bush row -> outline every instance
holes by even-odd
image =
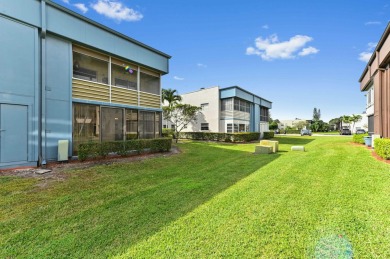
[[[103,158],[107,156],[111,153],[115,153],[122,156],[127,156],[133,154],[139,154],[147,151],[153,153],[162,152],[166,152],[171,149],[172,139],[170,138],[158,138],[154,139],[136,139],[124,141],[107,142],[99,143],[94,142],[84,143],[79,145],[78,154],[78,158],[81,162],[89,158],[95,159],[98,158]]]
[[[390,139],[382,138],[376,138],[374,141],[375,151],[379,156],[385,159],[390,159]]]
[[[361,144],[365,144],[364,139],[364,137],[368,136],[368,133],[364,134],[354,134],[353,137],[353,142]]]
[[[256,132],[230,133],[223,133],[203,132],[181,132],[179,136],[180,138],[198,140],[218,141],[233,142],[248,142],[252,141],[257,140],[259,139],[260,133]]]
[[[270,139],[274,137],[274,132],[264,132],[264,137],[262,138],[266,139]]]

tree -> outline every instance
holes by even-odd
[[[174,103],[172,106],[164,106],[163,109],[163,115],[164,119],[168,120],[175,126],[174,129],[174,136],[176,140],[176,144],[178,141],[179,134],[189,123],[194,122],[197,120],[198,115],[202,108],[201,107],[193,106],[189,104]]]
[[[352,131],[354,131],[355,123],[360,121],[362,118],[362,116],[361,115],[357,115],[353,114],[354,115],[350,116],[350,122],[353,122]]]
[[[295,127],[299,130],[303,129],[303,128],[308,126],[308,123],[305,121],[299,121],[293,124],[294,126]]]
[[[317,108],[314,108],[313,111],[313,121],[319,121],[321,116],[321,112],[319,108],[317,111]]]
[[[310,126],[310,127],[313,132],[318,132],[323,130],[324,122],[321,120],[316,120],[318,121],[313,121],[313,122]]]
[[[334,130],[338,130],[340,129],[340,125],[341,119],[340,117],[338,118],[334,118],[329,121],[330,128],[331,126],[332,128],[333,126]]]
[[[277,130],[278,128],[278,123],[275,121],[273,121],[269,123],[269,130]]]
[[[162,102],[167,101],[169,107],[171,107],[175,104],[183,100],[181,96],[176,93],[178,93],[177,90],[175,90],[170,88],[168,89],[162,89]]]
[[[346,115],[342,115],[340,119],[342,120],[340,121],[348,124],[348,127],[350,127],[351,120],[351,116]]]

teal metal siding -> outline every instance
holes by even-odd
[[[72,48],[71,43],[63,39],[47,36],[46,39],[46,160],[57,160],[58,144],[58,140],[69,140],[71,148],[72,136],[72,101],[71,94],[72,84],[71,80],[72,74],[72,67],[70,66],[72,59]],[[69,148],[69,156],[71,156],[71,151]]]
[[[0,104],[20,105],[27,109],[27,125],[28,129],[27,138],[27,159],[24,164],[28,162],[35,162],[36,165],[38,150],[38,84],[39,62],[38,51],[39,47],[38,38],[38,30],[35,28],[0,15],[0,80],[1,84],[0,91]],[[9,116],[14,118],[18,118],[17,114],[13,114],[11,109]],[[7,147],[12,151],[14,146]],[[5,166],[1,162],[0,167]]]

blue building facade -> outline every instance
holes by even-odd
[[[77,155],[77,144],[90,141],[107,141],[134,138],[151,138],[160,136],[161,128],[161,89],[160,80],[161,76],[167,74],[170,56],[77,14],[50,1],[40,0],[14,0],[0,2],[0,164],[0,168],[20,166],[35,166],[57,158],[58,140],[69,140],[69,149],[68,156]]]

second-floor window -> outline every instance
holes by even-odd
[[[96,82],[101,83],[108,84],[108,62],[105,60],[75,52],[73,52],[73,77],[76,78]]]
[[[265,107],[261,106],[260,109],[260,121],[267,122],[269,121],[269,109]]]

